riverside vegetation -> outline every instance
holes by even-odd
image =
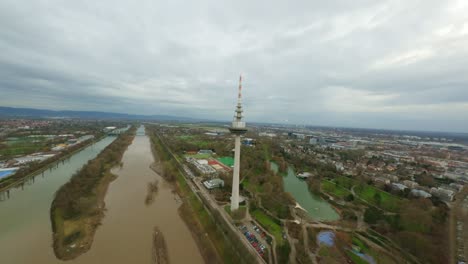
[[[95,159],[89,161],[85,166],[72,176],[72,178],[57,191],[51,206],[50,215],[52,224],[53,238],[53,246],[56,257],[62,260],[68,260],[73,259],[88,251],[91,247],[96,229],[100,224],[104,215],[105,207],[104,200],[109,184],[117,177],[110,172],[113,167],[119,164],[123,154],[134,138],[136,127],[132,126],[128,131],[123,134],[119,135],[117,139],[103,150]]]

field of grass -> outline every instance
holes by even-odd
[[[25,137],[21,137],[14,140],[3,141],[3,143],[7,147],[0,149],[0,155],[11,156],[20,155],[24,155],[45,150],[47,143],[47,139],[44,137],[31,138]]]
[[[201,137],[193,135],[182,135],[178,137],[179,139],[192,144],[196,146],[201,149],[207,148],[210,146],[210,142],[205,139],[204,139]]]
[[[322,180],[321,185],[321,190],[325,192],[336,197],[343,198],[350,194],[350,193],[351,192],[346,189],[336,185],[336,184],[330,181],[326,180]]]
[[[269,216],[263,213],[262,211],[258,210],[254,210],[251,214],[260,224],[263,227],[271,234],[274,236],[276,241],[278,245],[283,245],[282,227],[278,224]]]
[[[356,194],[361,198],[372,204],[385,210],[394,212],[398,211],[401,205],[401,199],[398,197],[391,194],[368,185],[356,186],[355,190]]]
[[[344,188],[350,190],[352,187],[353,186],[357,184],[357,182],[356,181],[352,179],[347,177],[342,176],[335,179],[336,184],[342,188]]]
[[[229,167],[232,167],[234,164],[234,158],[230,157],[220,157],[222,158],[218,158],[217,160],[225,165]]]

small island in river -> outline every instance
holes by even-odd
[[[57,191],[50,210],[53,234],[53,246],[56,257],[62,260],[68,260],[73,259],[88,251],[91,247],[96,229],[100,224],[104,215],[105,207],[104,200],[109,184],[117,177],[111,173],[111,168],[119,164],[124,152],[133,140],[136,128],[132,127],[126,133],[119,135],[117,139],[103,150],[96,158],[90,161],[80,170],[65,184]]]

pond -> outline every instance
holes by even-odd
[[[335,221],[339,219],[339,215],[331,205],[320,197],[311,193],[308,188],[307,183],[303,180],[299,179],[296,175],[293,168],[289,166],[287,175],[283,177],[284,189],[292,195],[296,201],[308,214],[312,219],[320,221]],[[276,172],[278,172],[278,166],[275,162],[271,162],[271,169]]]
[[[330,231],[321,231],[317,236],[317,240],[318,244],[323,244],[330,247],[334,245],[335,236],[334,232]]]

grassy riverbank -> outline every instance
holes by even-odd
[[[51,206],[51,218],[53,234],[53,246],[55,254],[60,260],[70,260],[89,250],[93,240],[94,234],[104,215],[105,207],[104,200],[109,184],[117,177],[110,172],[111,168],[119,164],[124,152],[133,140],[136,128],[132,127],[129,131],[121,135],[112,143],[108,146],[94,159],[89,161],[83,168],[73,175],[69,182],[62,186],[57,192]]]
[[[185,199],[179,210],[180,215],[189,228],[206,263],[221,263],[221,257],[217,250],[222,243],[222,238],[213,234],[213,228],[211,231],[206,227],[215,225],[208,214],[204,209],[202,204],[191,191],[187,185],[183,177],[176,168],[175,161],[159,139],[151,129],[147,129],[147,134],[150,138],[152,148],[152,152],[156,162],[151,166],[154,171],[168,181],[173,183],[179,195]]]

